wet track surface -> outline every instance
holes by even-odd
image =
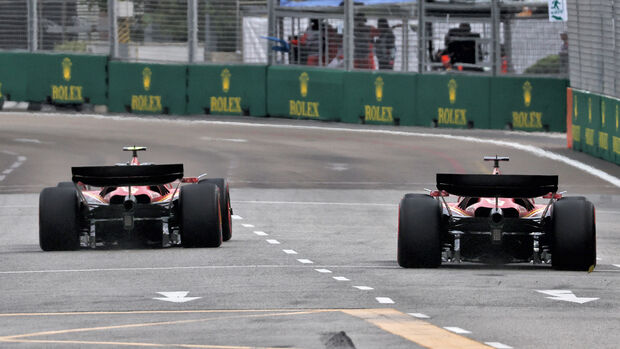
[[[206,121],[43,115],[2,112],[0,120],[0,347],[154,347],[243,348],[247,347],[350,348],[349,340],[357,348],[617,348],[620,341],[620,188],[573,166],[518,149],[459,137],[527,143],[582,162],[620,178],[620,167],[565,149],[565,140],[558,135],[382,127],[385,133],[365,132],[369,127],[269,119],[211,118]],[[401,269],[396,262],[397,203],[404,193],[433,188],[436,172],[487,173],[490,165],[482,161],[483,155],[510,155],[511,161],[503,166],[504,173],[559,174],[561,191],[588,197],[596,205],[598,267],[592,273],[555,271],[546,265],[515,264],[509,265],[447,264],[438,269]],[[38,245],[38,191],[70,178],[70,166],[113,164],[127,160],[120,147],[133,144],[151,147],[140,159],[156,163],[184,162],[186,174],[229,178],[234,218],[232,240],[215,249],[119,249],[67,252],[42,252]],[[597,298],[583,303],[566,300]]]

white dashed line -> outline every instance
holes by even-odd
[[[336,276],[332,278],[336,280],[339,281],[351,281],[347,278],[342,276]]]
[[[361,290],[374,290],[374,288],[367,286],[353,286],[353,287],[358,289]]]
[[[253,233],[259,236],[268,236],[268,234],[263,231],[254,231]]]
[[[498,342],[485,342],[485,344],[498,349],[512,349],[512,347],[502,343]]]
[[[4,180],[6,177],[5,175],[0,175],[0,181]]]
[[[241,220],[244,218],[238,215],[233,215],[230,217],[234,220]]]
[[[428,319],[431,317],[427,315],[422,313],[407,313],[413,317],[421,319]]]
[[[333,272],[327,269],[316,269],[314,270],[320,273],[331,273]]]
[[[469,334],[472,332],[458,327],[442,327],[445,329],[452,332],[459,334]]]
[[[615,267],[620,268],[620,264],[611,264]]]
[[[6,175],[9,174],[15,169],[12,168],[10,168],[5,170],[1,173]]]
[[[299,254],[296,251],[287,249],[284,249],[283,252],[287,254],[296,254],[294,255]]]
[[[303,264],[314,264],[314,262],[308,259],[298,259],[296,260]]]
[[[268,242],[270,244],[279,244],[281,243],[277,240],[273,239],[267,239],[266,242]]]
[[[250,224],[242,224],[243,227],[248,228],[254,228],[254,225]]]
[[[386,297],[376,297],[376,299],[379,303],[384,304],[392,304],[396,303],[390,298]]]

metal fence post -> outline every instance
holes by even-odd
[[[28,44],[28,52],[35,52],[38,47],[38,20],[37,0],[29,0],[27,1],[28,29],[28,38],[27,36]]]
[[[343,43],[344,63],[346,71],[351,71],[354,66],[354,5],[352,0],[344,0],[344,20]]]
[[[276,20],[275,9],[277,0],[267,0],[268,20],[268,36],[273,38],[276,34]],[[268,65],[273,65],[275,62],[275,52],[271,49],[269,41],[265,40],[267,47]]]
[[[116,0],[108,0],[108,10],[109,32],[108,36],[109,38],[110,53],[110,58],[114,59],[118,58],[118,30],[117,26],[116,5]]]
[[[418,3],[418,31],[417,29],[418,35],[418,73],[422,74],[425,69],[425,38],[426,34],[425,13],[425,0],[419,0]]]
[[[491,48],[492,70],[492,75],[496,77],[499,73],[501,68],[500,57],[500,19],[500,15],[499,0],[492,0],[491,3],[491,26],[492,24],[491,37],[492,44]]]
[[[401,58],[402,56],[401,63],[401,69],[404,73],[408,71],[409,59],[409,34],[408,36],[409,28],[409,23],[408,18],[402,18],[402,51]]]
[[[188,30],[188,63],[195,63],[195,57],[197,45],[198,38],[197,37],[197,15],[198,11],[197,6],[197,0],[188,0],[187,16]]]

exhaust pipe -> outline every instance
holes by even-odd
[[[126,198],[126,199],[123,203],[124,210],[127,212],[132,212],[134,211],[137,204],[137,200],[136,200],[135,196],[131,195]]]
[[[501,244],[503,227],[503,222],[504,216],[501,208],[495,208],[491,209],[490,216],[490,225],[492,244]]]

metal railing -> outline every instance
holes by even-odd
[[[350,70],[359,69],[368,70],[375,69],[425,73],[429,72],[460,71],[472,74],[517,74],[567,76],[566,44],[562,40],[567,25],[562,22],[548,22],[547,0],[515,1],[414,1],[394,0],[393,4],[361,5],[353,0],[342,1],[342,6],[290,7],[291,1],[269,0],[0,0],[0,50],[28,50],[32,52],[74,52],[106,54],[117,60],[186,63],[254,63],[310,65]],[[570,37],[578,37],[574,24]],[[573,12],[577,11],[576,2],[570,2]],[[582,17],[591,12],[579,11]]]

